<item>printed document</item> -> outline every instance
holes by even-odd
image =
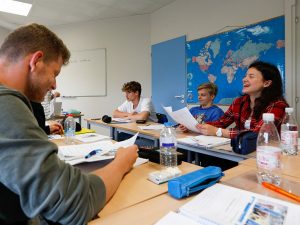
[[[281,225],[285,224],[292,225],[300,224],[300,209],[299,205],[258,194],[232,187],[221,184],[217,184],[206,189],[186,204],[179,208],[179,214],[192,220],[198,224],[207,225],[260,225]],[[193,224],[188,222],[183,222],[180,224],[184,225]],[[174,221],[177,220],[177,216],[173,216]],[[156,224],[163,225],[165,224],[160,222]],[[167,218],[171,221],[170,214]]]
[[[198,123],[196,119],[194,118],[190,112],[187,107],[185,107],[179,110],[173,112],[172,109],[172,107],[163,107],[170,117],[179,124],[181,124],[188,128],[188,129],[197,133],[199,133],[199,131],[196,127],[196,126]]]

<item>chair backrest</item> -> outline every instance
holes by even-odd
[[[168,122],[168,119],[166,115],[165,114],[157,113],[156,112],[156,116],[158,121],[156,122],[163,124],[166,122]]]

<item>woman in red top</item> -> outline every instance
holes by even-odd
[[[275,117],[275,121],[274,122],[279,132],[280,130],[280,126],[285,113],[285,108],[289,106],[283,96],[282,82],[280,73],[276,66],[265,62],[258,61],[251,64],[243,80],[243,87],[242,91],[244,95],[234,100],[230,107],[220,119],[214,122],[210,122],[206,124],[198,124],[197,127],[203,135],[207,135],[225,137],[231,138],[237,135],[238,132],[244,130],[251,130],[255,132],[258,132],[263,123],[262,116],[263,113],[273,113]],[[233,128],[225,129],[235,121],[236,126]]]

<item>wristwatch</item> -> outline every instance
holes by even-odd
[[[221,137],[222,137],[222,129],[220,128],[218,128],[216,132],[216,136]]]

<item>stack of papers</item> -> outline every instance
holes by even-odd
[[[254,193],[236,188],[220,184],[216,184],[202,192],[189,202],[181,207],[180,206],[179,213],[169,213],[155,225],[179,224],[184,225],[198,224],[205,225],[230,225],[234,224],[238,225],[251,224],[271,225],[276,224],[300,224],[300,208],[298,205],[266,196]]]
[[[58,151],[58,155],[60,159],[72,165],[75,165],[84,162],[90,162],[104,160],[114,158],[116,152],[118,148],[123,147],[128,147],[134,144],[136,139],[138,135],[138,132],[137,134],[130,138],[130,139],[120,142],[113,143],[112,141],[105,140],[91,143],[75,145],[71,145],[59,146]],[[93,151],[97,151],[97,153],[92,156],[88,158],[84,158]]]
[[[197,121],[192,115],[187,107],[185,107],[179,110],[173,112],[172,109],[172,107],[163,107],[164,109],[172,119],[178,123],[183,125],[188,129],[197,133],[199,133],[199,131],[196,127],[196,126],[198,123]]]
[[[218,146],[228,144],[230,143],[231,139],[222,137],[210,136],[200,135],[198,136],[190,136],[183,138],[177,139],[178,143],[188,144],[190,145],[204,147],[209,148]]]

